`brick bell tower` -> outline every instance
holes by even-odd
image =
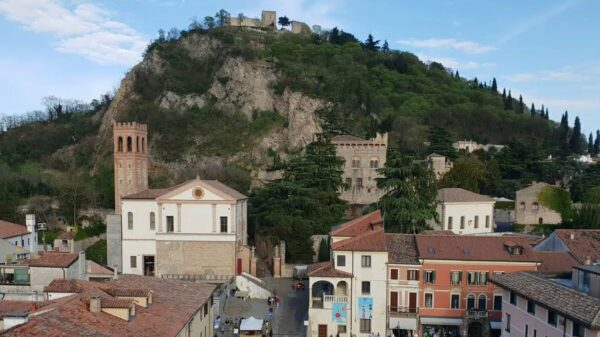
[[[121,197],[148,189],[148,164],[147,141],[147,126],[144,124],[139,124],[135,122],[113,123],[114,161],[115,214],[121,214]]]

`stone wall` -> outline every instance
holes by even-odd
[[[156,241],[156,270],[158,276],[169,274],[182,275],[229,276],[235,275],[235,242],[182,241]]]
[[[117,214],[112,214],[107,216],[107,231],[106,235],[107,239],[107,260],[108,266],[112,268],[116,266],[117,270],[122,273],[122,246],[121,223],[121,216]]]
[[[549,186],[549,184],[541,182],[535,182],[530,186],[516,192],[515,210],[516,218],[516,223],[520,224],[529,225],[540,224],[540,222],[544,224],[556,224],[561,223],[562,219],[560,214],[540,204],[538,197],[539,194],[544,187]]]

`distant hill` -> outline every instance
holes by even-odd
[[[535,143],[542,152],[553,153],[558,143],[556,124],[539,116],[531,117],[528,108],[519,108],[519,101],[505,99],[488,84],[462,78],[439,63],[426,64],[409,52],[377,50],[377,46],[361,44],[352,35],[335,30],[311,35],[299,35],[286,32],[227,27],[208,30],[197,29],[182,32],[178,39],[158,40],[149,45],[142,61],[128,72],[115,95],[83,112],[64,114],[49,121],[32,122],[0,134],[0,197],[0,218],[14,218],[12,211],[29,197],[37,195],[60,195],[62,212],[83,206],[112,207],[112,140],[111,126],[114,121],[137,121],[149,124],[149,144],[152,162],[151,185],[159,188],[199,174],[205,177],[219,179],[244,192],[253,184],[270,177],[264,169],[275,156],[300,149],[312,140],[314,134],[323,130],[369,137],[379,130],[390,132],[390,142],[405,150],[423,152],[428,128],[438,124],[451,131],[457,139],[472,139],[482,143],[505,144],[515,140],[524,143]],[[66,185],[65,178],[80,183],[81,190]]]

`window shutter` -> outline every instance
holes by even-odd
[[[460,271],[458,272],[459,278],[459,283],[462,283],[462,273],[463,275],[462,271]]]
[[[420,277],[419,273],[420,274],[419,270],[416,270],[415,272],[416,278],[415,278],[418,282],[419,280],[419,275]]]
[[[431,279],[432,283],[435,283],[436,276],[436,272],[434,271],[432,271],[431,273],[432,281]]]

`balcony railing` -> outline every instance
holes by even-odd
[[[418,308],[416,307],[402,306],[388,306],[388,313],[392,316],[413,316],[417,314],[418,312]]]
[[[327,309],[331,309],[332,305],[333,302],[342,303],[346,303],[348,302],[348,298],[347,296],[335,295],[324,295],[320,296],[313,296],[312,301],[312,308]]]
[[[466,318],[469,319],[484,319],[488,317],[488,311],[484,310],[473,309],[469,309],[467,310],[466,311]]]

